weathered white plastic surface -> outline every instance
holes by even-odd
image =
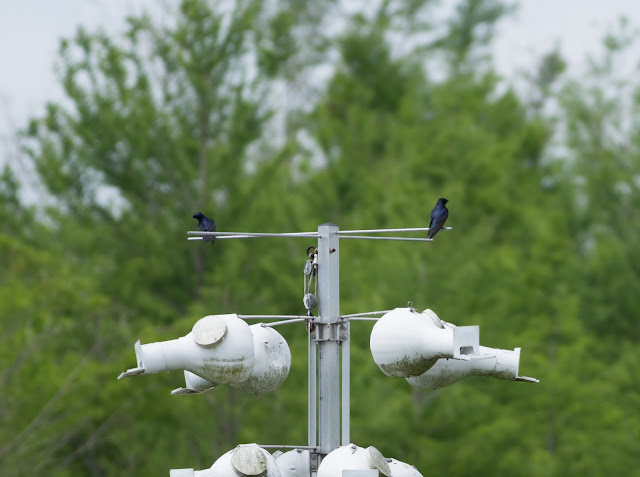
[[[192,335],[195,342],[199,345],[206,348],[212,347],[220,343],[225,336],[228,328],[224,319],[221,317],[213,315],[209,315],[198,321],[192,328]]]
[[[223,455],[213,464],[211,468],[201,472],[200,477],[281,477],[280,471],[273,457],[269,452],[255,444],[239,445],[239,446]]]
[[[173,469],[169,472],[171,477],[282,477],[279,469],[270,453],[255,444],[240,445],[221,456],[209,469],[200,470],[186,469]]]
[[[190,468],[186,468],[182,469],[171,469],[170,472],[170,477],[194,477],[195,473],[194,469]]]
[[[391,470],[392,477],[423,477],[421,473],[413,466],[392,458],[388,459],[388,463]]]
[[[397,308],[382,316],[376,323],[372,330],[370,338],[370,347],[374,360],[385,375],[398,377],[419,376],[429,369],[440,357],[453,357],[453,332],[429,310],[419,313],[408,308]]]
[[[246,392],[255,394],[274,391],[287,379],[291,365],[291,354],[287,343],[280,333],[271,327],[263,327],[261,323],[249,326],[253,336],[254,354],[255,358],[253,366],[247,379],[231,385]]]
[[[438,388],[450,385],[466,377],[476,375],[487,376],[507,380],[516,380],[518,373],[520,349],[508,350],[496,349],[480,346],[479,355],[474,359],[469,360],[447,359],[440,359],[428,371],[417,377],[408,377],[407,381],[414,386],[424,388]]]
[[[310,471],[309,451],[305,450],[297,449],[285,453],[274,453],[274,455],[279,454],[275,459],[281,473],[281,477],[309,477]],[[385,459],[392,477],[423,477],[423,475],[413,466],[398,460],[391,458]],[[377,476],[381,475],[378,469],[366,468],[368,469],[342,469],[342,477],[360,477]],[[367,465],[371,466],[373,460],[364,453],[364,460]],[[358,458],[361,454],[361,450],[356,452]],[[363,462],[359,459],[357,459],[360,464]]]
[[[184,371],[185,383],[185,387],[177,388],[170,393],[174,395],[199,394],[208,391],[215,388],[217,386],[215,384],[194,374],[189,371]]]
[[[235,314],[205,316],[194,325],[193,331],[183,337],[173,340],[142,345],[138,341],[135,347],[138,366],[121,374],[119,378],[179,369],[186,370],[216,385],[237,383],[245,380],[249,377],[254,366],[254,353],[253,336],[248,325]]]
[[[386,314],[377,322],[372,331],[370,343],[373,359],[383,372],[390,376],[405,377],[410,384],[418,387],[437,388],[449,385],[468,376],[479,375],[508,380],[538,382],[536,379],[518,376],[520,348],[512,350],[493,349],[479,345],[479,326],[458,327],[439,319],[433,311],[426,310],[420,314],[408,308],[398,308]]]
[[[472,326],[467,326],[453,327],[453,357],[456,359],[473,359],[473,357],[479,355],[479,326],[474,325]]]
[[[297,449],[276,455],[275,461],[280,471],[282,477],[310,477],[310,456],[308,450],[298,449]]]
[[[392,475],[387,461],[375,447],[369,447],[365,449],[354,444],[349,445],[336,448],[323,459],[318,469],[317,477],[334,477],[343,475],[343,471],[348,470],[377,470],[382,476],[389,477]]]

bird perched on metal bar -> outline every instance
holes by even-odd
[[[216,232],[216,225],[213,219],[208,218],[202,212],[196,212],[192,217],[198,220],[198,231]],[[212,244],[213,244],[216,239],[216,237],[212,235],[203,236],[203,240]]]
[[[433,238],[442,228],[444,224],[448,217],[448,210],[445,206],[446,203],[449,202],[447,198],[440,198],[437,202],[435,207],[431,212],[430,218],[429,231],[426,238]]]

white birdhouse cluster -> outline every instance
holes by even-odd
[[[417,471],[414,467],[394,459],[386,459],[379,450],[372,446],[365,448],[360,447],[354,444],[350,444],[345,446],[339,447],[327,455],[322,461],[318,469],[317,477],[332,477],[345,475],[345,471],[377,471],[377,475],[388,477],[422,477],[421,473]]]
[[[267,451],[256,444],[239,445],[223,455],[208,469],[198,471],[190,468],[184,469],[171,469],[170,477],[308,477],[310,473],[310,459],[308,450],[298,449],[283,453],[278,451],[272,455]]]
[[[240,445],[223,455],[208,469],[198,471],[190,468],[186,469],[174,469],[170,472],[171,477],[305,477],[310,475],[309,450],[296,449],[285,453],[278,451],[272,455],[264,449],[255,444]],[[422,477],[421,473],[414,467],[398,460],[385,458],[375,447],[362,448],[352,443],[335,449],[324,458],[317,471],[317,477],[339,477],[349,475],[360,475],[364,477],[370,475],[389,477]]]
[[[362,448],[350,442],[350,329],[352,320],[377,320],[370,336],[370,348],[375,364],[388,376],[404,378],[413,386],[440,389],[473,374],[503,379],[534,382],[538,380],[518,375],[520,348],[505,350],[479,346],[479,326],[456,326],[442,320],[429,308],[420,314],[411,308],[344,315],[340,313],[339,244],[341,239],[431,242],[438,230],[451,228],[443,226],[448,214],[443,197],[432,213],[430,228],[374,229],[340,231],[336,224],[321,224],[316,232],[274,233],[216,232],[215,224],[200,213],[193,216],[199,220],[198,231],[189,232],[192,240],[237,239],[278,236],[303,239],[318,238],[318,246],[307,247],[303,281],[306,315],[208,315],[197,321],[189,333],[178,339],[142,345],[139,341],[135,343],[137,366],[121,374],[121,378],[172,370],[183,370],[185,386],[172,390],[172,394],[197,394],[224,384],[252,394],[274,391],[287,379],[291,364],[291,355],[287,341],[272,327],[285,324],[304,322],[308,338],[308,407],[307,412],[308,442],[304,445],[274,445],[242,444],[219,457],[209,469],[199,470],[188,468],[170,470],[173,477],[423,477],[416,468],[403,462],[385,457],[374,447]],[[422,237],[391,237],[374,235],[389,232],[421,232]],[[281,320],[248,325],[244,319]],[[287,452],[276,451],[272,455],[266,448],[293,449]],[[317,307],[317,317],[311,313]]]

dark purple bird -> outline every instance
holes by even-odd
[[[215,221],[207,217],[201,212],[196,212],[192,217],[198,220],[198,231],[216,232],[216,226]],[[202,237],[204,241],[213,244],[216,239],[216,237],[212,235],[207,235]]]
[[[448,217],[448,210],[445,206],[449,199],[444,198],[440,198],[437,203],[433,210],[431,211],[429,228],[430,228],[428,233],[427,238],[433,238],[442,228],[444,224]]]

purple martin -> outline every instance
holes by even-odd
[[[215,221],[207,217],[201,212],[196,212],[192,217],[198,220],[198,231],[216,232],[216,226]],[[211,235],[202,236],[204,241],[213,244],[216,239],[216,236]]]
[[[428,233],[427,238],[433,238],[442,228],[444,224],[448,217],[448,210],[445,206],[449,199],[444,198],[440,198],[437,203],[433,210],[431,211],[429,228],[430,228]]]

